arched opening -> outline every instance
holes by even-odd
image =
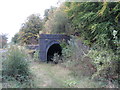
[[[60,45],[58,44],[54,44],[51,46],[50,47],[47,52],[47,61],[49,62],[50,61],[54,61],[52,60],[55,53],[56,53],[61,56],[62,54],[62,49]]]

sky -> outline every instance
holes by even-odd
[[[12,37],[18,32],[20,28],[22,23],[24,23],[28,16],[30,16],[32,14],[40,14],[42,18],[44,14],[44,10],[50,8],[52,6],[58,6],[58,2],[61,0],[1,0],[0,3],[0,35],[1,33],[6,34],[4,33],[8,34],[8,42],[10,42]]]

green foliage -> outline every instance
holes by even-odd
[[[8,49],[7,54],[3,60],[2,65],[3,65],[2,68],[2,73],[5,78],[7,78],[11,77],[22,83],[23,82],[24,82],[30,79],[30,75],[29,66],[27,58],[27,56],[24,49],[20,47],[14,46],[12,46]]]
[[[79,47],[79,39],[78,39],[74,37],[72,37],[74,38],[70,40],[68,45],[66,45],[65,49],[64,47],[62,51],[63,59],[62,57],[63,63],[63,64],[66,68],[67,67],[72,70],[74,76],[79,77],[83,76],[81,75],[86,76],[91,76],[96,70],[89,57],[86,57],[86,50],[88,50],[87,46],[86,48],[84,47],[83,47],[82,43]]]
[[[19,33],[17,33],[13,36],[15,37],[12,37],[12,42],[15,44],[20,43],[19,36],[20,36]]]
[[[116,36],[117,36],[119,41],[120,37],[119,35],[120,30],[120,26],[119,22],[120,14],[119,15],[120,7],[120,2],[112,3],[114,2],[85,2],[81,3],[75,2],[66,2],[66,11],[70,20],[71,20],[72,24],[74,28],[73,30],[79,32],[81,37],[83,37],[85,38],[83,39],[88,41],[88,45],[98,44],[103,47],[108,47],[113,49],[117,49],[113,46],[115,46],[117,45],[113,43],[113,37],[112,33],[114,29],[115,30],[118,32]]]
[[[58,7],[55,7],[51,6],[50,9],[45,9],[44,14],[44,24],[54,12],[57,8]]]
[[[75,32],[80,34],[79,37],[83,39],[83,42],[91,47],[91,49],[88,54],[89,58],[86,59],[84,55],[86,55],[81,47],[79,47],[76,39],[74,38],[69,41],[69,45],[62,43],[61,45],[63,49],[62,52],[63,56],[62,60],[65,62],[63,64],[67,67],[68,67],[73,71],[74,75],[79,76],[83,75],[84,76],[90,72],[90,73],[89,77],[92,73],[93,77],[104,77],[108,79],[118,79],[117,75],[120,74],[119,68],[118,67],[120,64],[119,56],[120,54],[120,6],[120,2],[80,2],[82,3],[76,2],[66,2],[64,6],[64,4],[57,8],[51,7],[51,9],[47,9],[45,12],[44,25],[44,31],[42,32],[54,34],[55,33],[59,33],[74,34]],[[36,15],[31,15],[21,28],[18,36],[16,35],[13,39],[14,43],[18,41],[16,40],[20,40],[21,43],[32,44],[32,39],[37,39],[38,37],[39,31],[42,30],[42,23],[40,18]],[[59,62],[56,60],[59,60],[59,56],[55,54],[53,59],[55,62]],[[67,85],[71,86],[74,85],[74,81],[68,81]],[[37,51],[34,56],[34,59],[37,60],[38,56],[37,57],[38,53]],[[19,39],[15,38],[18,38],[19,35]],[[94,69],[93,71],[91,70]]]
[[[49,12],[52,11],[52,13],[49,13],[47,16],[48,19],[46,21],[44,27],[44,32],[54,34],[58,33],[57,34],[63,33],[67,33],[65,32],[69,33],[68,29],[69,30],[70,30],[70,26],[66,12],[64,12],[64,7],[66,7],[62,4],[60,7],[56,8],[53,10],[49,10]]]
[[[62,51],[62,55],[64,56],[64,62],[68,61],[72,61],[69,59],[73,59],[69,57],[73,56],[72,55],[73,53],[73,49],[75,52],[75,46],[73,41],[72,43],[72,38],[69,42],[69,45],[66,45],[66,47],[64,47]]]
[[[82,54],[85,52],[81,49],[83,48],[79,48],[77,42],[77,40],[74,36],[69,42],[68,40],[68,45],[65,45],[67,46],[63,48],[62,53],[64,57],[64,60],[67,61],[67,60],[70,61],[78,61],[81,57],[82,59]]]
[[[96,67],[97,68],[97,72],[93,75],[93,78],[100,75],[104,77],[104,78],[108,78],[107,79],[112,77],[113,78],[116,74],[117,77],[118,72],[118,62],[119,64],[118,60],[118,56],[117,55],[113,55],[115,54],[111,52],[113,51],[102,49],[97,50],[95,49],[96,50],[93,49],[89,51],[88,55],[91,59],[92,57],[92,61]],[[117,79],[119,77],[115,78]]]
[[[116,45],[117,49],[116,47],[115,51],[111,49],[104,47],[103,49],[102,45],[101,47],[99,43],[97,46],[97,44],[92,48],[91,49],[88,54],[89,57],[92,58],[92,62],[93,62],[97,69],[97,72],[93,75],[93,79],[95,77],[101,77],[99,78],[103,77],[107,79],[111,79],[115,82],[117,80],[119,81],[116,83],[120,83],[119,78],[118,74],[119,75],[120,74],[119,69],[120,58],[119,60],[120,55],[119,52],[120,54],[119,49],[119,43],[117,35],[117,31],[114,30],[112,34],[113,34],[114,41],[113,41]],[[102,40],[98,41],[101,42],[103,40],[104,41],[105,39],[102,39],[103,38],[104,38],[104,36],[101,38]],[[105,44],[104,44],[104,45],[108,46]],[[102,44],[103,43],[105,42],[102,42]]]
[[[119,47],[120,49],[120,13],[119,15],[120,9],[120,2],[80,2],[82,3],[74,2],[66,2],[66,11],[71,22],[73,27],[73,31],[75,31],[80,33],[80,37],[83,38],[83,42],[91,47],[91,49],[88,56],[92,59],[92,63],[93,63],[97,70],[97,71],[94,75],[93,73],[93,77],[97,77],[99,76],[100,78],[103,77],[107,79],[118,80],[119,71],[118,67],[120,62],[119,58],[120,52]]]
[[[112,83],[113,85],[114,83],[115,87],[120,87],[119,84],[120,84],[120,80],[119,76],[120,72],[119,70],[120,62],[119,55],[115,54],[114,54],[112,50],[103,48],[98,48],[100,49],[96,48],[98,49],[91,49],[88,54],[88,55],[92,60],[93,63],[97,70],[92,76],[93,79],[104,81],[107,80],[109,81],[109,79]]]
[[[42,25],[42,21],[39,15],[31,14],[33,15],[30,15],[27,19],[25,23],[23,23],[21,28],[19,32],[19,39],[22,44],[37,44],[38,42],[39,31],[41,31],[43,26]]]

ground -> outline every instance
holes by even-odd
[[[32,83],[34,84],[32,88],[97,88],[101,86],[97,83],[93,81],[88,78],[84,77],[85,78],[78,78],[74,77],[71,73],[73,71],[71,71],[67,68],[63,67],[62,64],[58,64],[38,62],[39,61],[35,62],[33,60],[30,64],[29,69],[30,67],[30,71],[32,74]],[[1,81],[0,84],[1,85],[0,88],[22,88],[26,87],[25,84],[21,86],[20,84],[14,81],[4,82]],[[29,87],[28,85],[27,87]]]
[[[35,77],[34,76],[35,84],[38,88],[39,87],[56,88],[64,87],[62,88],[67,87],[68,87],[66,83],[68,82],[66,81],[72,79],[72,77],[70,77],[70,71],[67,69],[55,64],[51,64],[41,63],[43,64],[39,63],[33,62],[35,63],[31,64],[31,68],[30,68],[32,73],[33,73]]]
[[[92,88],[99,87],[98,83],[95,82],[90,80],[87,78],[79,78],[81,79],[75,78],[72,74],[71,76],[71,71],[68,69],[64,67],[63,67],[59,64],[55,64],[39,63],[35,62],[30,65],[31,69],[30,67],[32,74],[33,72],[34,80],[36,87],[41,88]]]

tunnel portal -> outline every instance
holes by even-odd
[[[54,44],[51,46],[50,47],[47,52],[47,61],[54,61],[52,60],[55,53],[57,53],[60,57],[62,54],[62,49],[60,45],[58,44]]]
[[[50,61],[51,61],[55,53],[58,53],[58,55],[62,55],[62,46],[61,48],[60,43],[65,42],[67,43],[69,39],[70,41],[70,37],[66,35],[60,34],[40,34],[39,43],[39,59],[42,61],[47,61],[45,62]]]

